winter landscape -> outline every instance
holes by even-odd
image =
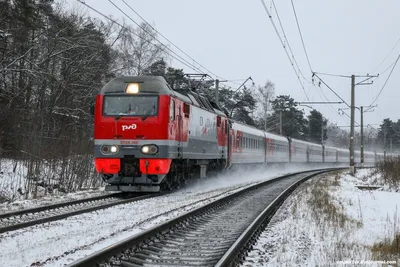
[[[360,0],[348,1],[252,1],[204,0],[201,4],[190,1],[60,0],[0,0],[0,266],[75,266],[133,264],[144,266],[224,265],[249,266],[400,266],[400,124],[398,99],[400,80],[396,67],[400,59],[399,18],[400,3],[394,0],[373,3]],[[92,255],[96,264],[73,264]]]

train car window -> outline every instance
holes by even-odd
[[[190,105],[186,103],[184,103],[183,108],[184,116],[187,118],[189,118],[190,112]]]
[[[200,117],[200,124],[202,127],[203,123],[203,119],[204,118]]]
[[[175,119],[175,101],[171,99],[170,102],[170,121],[174,121]]]
[[[220,127],[221,125],[221,117],[219,116],[217,116],[217,127]]]

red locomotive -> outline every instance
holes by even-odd
[[[96,99],[95,118],[95,162],[96,170],[101,174],[108,185],[106,190],[131,191],[159,191],[162,187],[171,188],[196,175],[204,177],[207,171],[218,171],[226,167],[228,161],[227,140],[228,123],[227,118],[223,112],[217,109],[215,104],[211,103],[204,97],[192,92],[184,94],[174,91],[162,77],[152,77],[141,76],[137,77],[117,77],[105,85]]]
[[[205,97],[188,90],[173,90],[163,77],[147,76],[119,77],[112,80],[103,87],[96,99],[94,132],[95,144],[94,154],[96,170],[107,184],[106,191],[141,191],[154,192],[175,187],[194,177],[205,177],[207,173],[221,171],[232,164],[251,163],[286,163],[290,162],[303,163],[343,163],[349,161],[349,151],[292,139],[266,132],[229,119],[216,104]],[[374,163],[377,159],[377,153],[365,152],[365,163]]]

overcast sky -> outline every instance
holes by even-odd
[[[297,101],[307,101],[306,97],[282,45],[260,0],[205,0],[201,1],[169,0],[125,0],[146,20],[155,25],[156,29],[198,62],[217,75],[230,80],[245,79],[250,75],[257,84],[264,84],[268,79],[276,85],[276,95],[289,94]],[[342,0],[330,1],[312,0],[294,1],[300,26],[313,71],[345,75],[360,75],[381,73],[394,63],[400,52],[400,42],[384,62],[379,65],[392,49],[400,37],[400,0]],[[380,124],[383,119],[388,117],[394,120],[400,119],[399,91],[400,85],[400,61],[377,101],[378,106],[374,112],[364,114],[364,124]],[[311,72],[305,56],[290,0],[274,1],[294,55],[304,76],[311,82]],[[391,67],[370,85],[356,86],[356,106],[368,106],[376,97],[391,70]],[[322,79],[336,91],[350,105],[350,79],[320,75]],[[323,85],[316,87],[301,78],[310,101],[326,101],[323,92],[330,101],[341,101]],[[315,105],[314,107],[332,122],[342,126],[350,124],[348,117],[338,114],[338,108],[347,108],[343,105]],[[108,0],[85,0],[86,3],[104,13],[121,21],[125,17]],[[141,21],[121,0],[112,0],[136,21]],[[279,31],[279,23],[270,1],[265,0]],[[171,61],[174,67],[182,68],[187,72],[194,72],[177,61]],[[83,5],[74,0],[67,1],[75,7]],[[360,114],[356,109],[356,121],[360,122]],[[235,83],[230,86],[239,87]],[[126,17],[125,22],[131,23]],[[307,112],[311,109],[304,107]],[[88,11],[91,16],[96,15]]]

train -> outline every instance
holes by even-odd
[[[202,178],[228,169],[232,166],[244,164],[293,164],[297,163],[318,164],[326,163],[339,164],[349,162],[349,150],[299,140],[264,131],[232,119],[211,99],[192,90],[180,89],[173,89],[162,76],[121,76],[111,80],[98,92],[93,110],[94,120],[94,163],[96,170],[106,184],[106,191],[139,192],[156,192],[173,189],[196,177]],[[364,154],[365,164],[375,164],[384,154],[367,151]],[[355,151],[356,162],[360,162],[360,151]]]

